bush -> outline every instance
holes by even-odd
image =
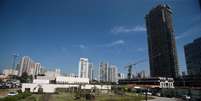
[[[0,101],[17,101],[21,99],[23,99],[29,96],[31,96],[31,93],[19,93],[18,95],[14,96],[8,96],[4,98],[0,99]]]

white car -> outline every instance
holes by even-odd
[[[191,98],[191,97],[187,95],[183,95],[182,98],[185,100],[190,100]]]
[[[14,96],[18,94],[17,92],[10,92],[9,91],[8,96]]]
[[[147,92],[147,95],[150,95],[151,97],[152,93],[151,92]],[[146,95],[146,93],[145,91],[143,94]]]

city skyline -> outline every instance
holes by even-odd
[[[127,2],[116,1],[109,1],[105,4],[106,1],[92,1],[86,2],[80,1],[78,5],[76,1],[61,1],[56,3],[52,1],[49,2],[45,1],[33,3],[22,0],[18,2],[14,1],[5,1],[1,3],[2,11],[0,19],[1,23],[0,34],[1,32],[0,44],[2,51],[0,54],[0,66],[1,70],[8,66],[12,67],[12,53],[18,53],[22,56],[29,56],[36,60],[46,67],[51,68],[58,67],[65,71],[70,72],[77,73],[78,67],[78,62],[80,57],[85,57],[90,59],[93,63],[95,68],[98,68],[98,64],[102,61],[108,61],[115,64],[121,72],[127,73],[127,71],[124,67],[125,65],[139,60],[146,59],[147,61],[138,65],[134,69],[134,71],[149,70],[148,53],[147,39],[144,16],[148,13],[150,9],[161,3],[165,3],[171,6],[174,13],[173,18],[174,25],[173,26],[175,31],[179,65],[181,71],[186,70],[186,65],[184,55],[184,45],[199,37],[201,32],[201,17],[198,1],[195,0],[191,1],[186,0],[180,1],[146,1],[135,1],[127,0]],[[44,6],[47,2],[49,5]]]

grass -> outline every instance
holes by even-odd
[[[8,96],[7,95],[8,93],[12,91],[17,91],[19,89],[0,89],[0,97]]]
[[[32,96],[30,96],[24,99],[18,100],[21,101],[42,101],[42,96],[40,95],[32,94]]]
[[[31,96],[31,93],[20,93],[14,96],[7,96],[3,98],[0,99],[0,101],[18,101],[22,99],[26,99],[27,97]]]
[[[74,100],[74,94],[61,92],[62,93],[56,94],[31,94],[33,95],[28,97],[25,99],[19,101],[88,101],[83,98],[79,100]],[[125,93],[127,94],[123,96],[119,95],[111,95],[107,94],[101,95],[97,95],[95,99],[97,99],[94,101],[141,101],[145,99],[146,98],[142,95],[139,95],[131,93]],[[150,96],[149,99],[152,99]]]
[[[73,99],[74,95],[75,94],[65,93],[60,93],[58,94],[53,94],[51,97],[50,101],[76,101]]]
[[[145,99],[145,96],[132,93],[125,93],[127,94],[122,96],[120,95],[104,95],[98,96],[96,97],[97,101],[141,101]],[[150,97],[148,97],[148,99],[153,99]]]

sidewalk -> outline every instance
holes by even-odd
[[[147,101],[183,101],[183,100],[176,98],[171,98],[163,97],[151,96],[155,98]],[[145,101],[144,99],[143,101]]]

